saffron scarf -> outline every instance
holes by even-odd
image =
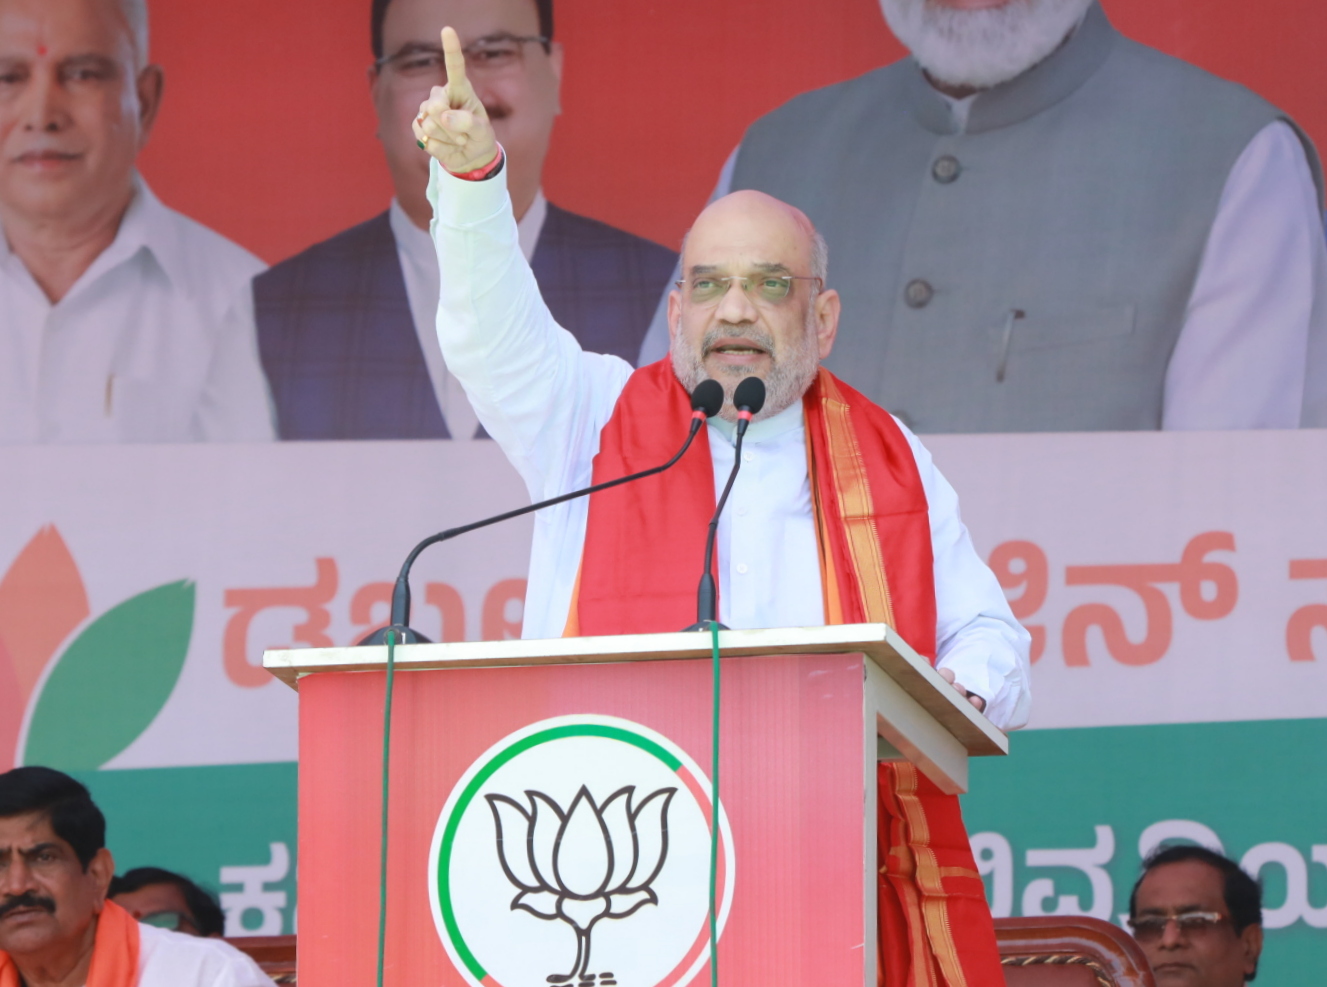
[[[137,983],[140,946],[140,935],[137,921],[123,908],[108,900],[104,904],[97,921],[93,952],[86,987],[133,987]],[[0,987],[20,987],[21,983],[17,968],[9,954],[0,951]]]
[[[929,515],[925,494],[908,439],[890,415],[822,368],[802,400],[827,623],[886,622],[932,663],[936,656],[936,613]],[[882,982],[892,987],[1003,987],[1004,983],[984,889],[971,854],[956,797],[944,795],[910,764],[879,764],[880,964]],[[567,622],[567,635],[599,635],[677,631],[693,622],[706,527],[715,507],[714,477],[706,430],[700,431],[693,450],[668,472],[592,495],[581,567]],[[650,468],[670,458],[683,440],[690,421],[690,400],[665,359],[633,373],[601,435],[592,475],[595,483]]]

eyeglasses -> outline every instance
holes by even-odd
[[[524,45],[538,42],[548,51],[549,39],[542,36],[519,37],[508,34],[497,34],[481,38],[460,49],[465,58],[467,74],[478,78],[497,76],[519,69],[524,62]],[[375,71],[388,70],[392,76],[407,82],[437,81],[444,84],[446,78],[445,57],[442,47],[410,43],[394,54],[377,60],[372,64]]]
[[[738,283],[744,292],[758,302],[769,305],[777,305],[789,297],[794,281],[804,280],[816,282],[816,291],[823,289],[823,281],[820,277],[784,275],[761,275],[757,276],[733,276],[721,277],[705,276],[675,281],[679,291],[686,291],[692,304],[709,305],[718,302],[727,292],[733,283]]]
[[[1189,911],[1177,914],[1140,916],[1129,920],[1135,938],[1140,942],[1152,942],[1161,938],[1170,922],[1174,921],[1181,932],[1193,936],[1206,935],[1227,917],[1217,912]]]

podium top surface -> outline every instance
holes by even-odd
[[[722,656],[730,658],[796,654],[863,653],[945,728],[972,755],[1007,754],[1009,739],[951,686],[889,626],[880,622],[813,627],[721,631],[718,638]],[[400,671],[694,659],[711,657],[711,638],[707,632],[694,632],[401,645],[395,649],[395,668]],[[264,653],[264,668],[295,689],[301,676],[325,672],[384,671],[387,660],[386,646],[353,646],[316,649],[271,649]]]

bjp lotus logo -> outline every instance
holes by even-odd
[[[527,790],[529,812],[509,796],[492,793],[485,796],[493,812],[498,856],[505,876],[520,890],[509,906],[548,920],[561,920],[571,925],[576,933],[576,960],[570,973],[548,975],[550,984],[589,979],[591,930],[602,919],[625,919],[646,905],[657,905],[658,897],[650,887],[666,861],[668,848],[667,811],[676,787],[656,790],[633,809],[634,785],[621,788],[598,806],[587,787],[582,786],[565,812],[545,793]]]
[[[708,926],[711,809],[708,782],[693,760],[669,739],[639,724],[611,717],[573,716],[540,721],[506,737],[479,758],[455,785],[438,819],[430,856],[429,887],[436,928],[456,969],[473,987],[512,987],[537,983],[639,987],[688,984],[705,967],[711,948]],[[717,891],[721,931],[733,894],[733,845],[725,814],[719,809],[720,846]]]
[[[81,573],[57,528],[42,528],[19,553],[0,580],[0,771],[18,764],[41,764],[72,771],[97,769],[126,749],[157,716],[175,686],[187,654],[194,616],[194,586],[186,581],[165,584],[135,596],[94,617]]]

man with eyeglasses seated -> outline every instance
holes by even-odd
[[[225,931],[225,916],[215,898],[185,876],[157,867],[146,866],[132,869],[112,879],[109,891],[110,899],[128,911],[134,918],[143,923],[201,937],[222,937]]]
[[[1153,970],[1158,987],[1237,987],[1255,978],[1263,941],[1261,918],[1261,890],[1257,882],[1231,860],[1202,846],[1185,845],[1162,848],[1148,857],[1130,898],[1130,925]]]
[[[106,820],[84,785],[62,772],[39,766],[23,766],[0,774],[0,987],[272,987],[273,982],[248,956],[222,940],[201,938],[142,923],[107,897],[115,863],[105,844]]]
[[[378,130],[396,195],[387,211],[275,266],[254,283],[260,351],[276,404],[279,434],[282,439],[481,438],[475,413],[442,358],[433,326],[440,278],[427,230],[432,213],[425,195],[429,157],[414,143],[409,123],[432,88],[447,81],[437,33],[445,23],[455,25],[466,48],[473,83],[509,155],[509,183],[523,253],[558,321],[572,331],[585,349],[635,359],[659,298],[671,277],[676,255],[660,245],[549,203],[541,190],[542,171],[559,105],[563,50],[553,38],[553,0],[371,0],[371,32],[375,62],[369,72]]]
[[[916,438],[887,413],[819,367],[836,339],[839,294],[826,286],[828,249],[803,212],[760,192],[740,191],[711,204],[697,219],[683,245],[683,278],[668,298],[672,357],[637,370],[618,357],[586,352],[546,307],[520,250],[504,155],[481,102],[466,83],[466,62],[455,31],[443,30],[450,82],[423,105],[413,127],[417,141],[434,156],[428,189],[435,215],[432,230],[443,280],[436,325],[442,349],[487,429],[522,475],[533,499],[542,499],[665,462],[681,445],[691,417],[689,393],[709,377],[723,385],[726,406],[670,472],[537,513],[522,633],[527,638],[677,631],[696,618],[696,588],[707,523],[736,458],[734,390],[748,375],[763,379],[767,396],[745,436],[741,470],[718,528],[719,619],[734,628],[792,627],[864,622],[888,622],[979,710],[1004,730],[1024,725],[1029,714],[1028,634],[1015,620],[997,581],[974,551],[951,488]],[[990,914],[955,797],[945,795],[910,763],[880,765],[880,959],[886,982],[1004,987]]]

